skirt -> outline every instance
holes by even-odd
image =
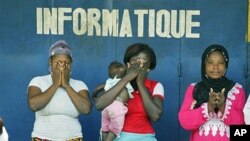
[[[31,139],[33,140],[31,141],[52,141],[54,140],[43,139],[36,137],[35,137]],[[75,139],[66,140],[69,141],[83,141],[83,138],[73,138]]]

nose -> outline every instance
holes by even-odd
[[[219,68],[219,64],[218,63],[214,63],[216,64],[213,64],[213,68]]]

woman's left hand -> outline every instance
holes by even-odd
[[[61,77],[62,81],[61,79],[62,84],[62,88],[63,86],[65,88],[71,86],[69,85],[70,75],[70,69],[67,69],[67,68],[61,71]]]
[[[139,84],[144,84],[144,82],[147,77],[149,71],[150,71],[148,67],[149,67],[147,63],[145,62],[141,62],[141,66],[140,71],[136,79],[138,85]]]
[[[217,102],[217,107],[218,107],[220,111],[224,113],[225,103],[225,97],[224,92],[225,94],[225,89],[224,87],[221,91],[221,92],[218,93],[217,98],[218,104]]]
[[[147,69],[143,68],[141,68],[139,73],[136,79],[137,84],[144,84],[144,82],[147,77],[148,73]]]

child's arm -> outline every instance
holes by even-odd
[[[101,92],[104,92],[105,83],[101,84],[95,88],[92,94],[92,99],[95,101],[98,96],[99,95],[103,93]]]

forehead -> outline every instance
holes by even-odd
[[[149,55],[145,52],[142,52],[132,57],[131,58],[131,59],[134,58],[147,59],[149,59]]]
[[[69,61],[71,60],[71,57],[67,55],[63,54],[57,54],[59,55],[55,55],[51,57],[53,62],[53,60],[56,60]]]
[[[215,52],[211,52],[208,57],[208,59],[219,58],[224,60],[224,58],[221,52],[219,51],[213,51]]]

